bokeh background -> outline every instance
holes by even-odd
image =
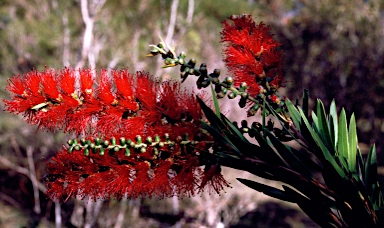
[[[222,1],[206,0],[28,0],[0,0],[0,99],[9,98],[5,90],[8,78],[35,69],[44,71],[45,67],[60,69],[64,66],[102,68],[129,68],[131,72],[138,70],[148,71],[157,77],[178,78],[178,69],[160,70],[162,62],[157,58],[145,57],[150,44],[158,44],[160,35],[167,42],[174,43],[178,51],[187,51],[187,57],[194,57],[200,62],[205,61],[211,71],[215,68],[222,68],[223,76],[227,75],[222,59],[220,39],[221,22],[232,14],[252,14],[256,19],[270,25],[285,54],[285,86],[280,93],[293,100],[300,97],[304,88],[309,89],[312,102],[317,98],[322,99],[327,107],[334,98],[338,106],[346,108],[348,115],[354,112],[357,118],[360,147],[364,153],[372,142],[377,144],[379,164],[383,165],[384,157],[384,50],[384,0],[228,0]],[[235,177],[254,178],[249,174],[226,169],[224,174],[234,187],[219,195],[202,194],[192,198],[178,199],[130,199],[126,200],[89,202],[85,200],[71,199],[62,204],[51,202],[44,195],[45,188],[43,178],[46,163],[71,135],[60,132],[42,132],[24,123],[21,117],[0,111],[0,227],[209,227],[317,227],[294,205],[276,201],[237,183]],[[379,166],[379,173],[383,176],[383,168]],[[193,86],[189,80],[185,86]]]

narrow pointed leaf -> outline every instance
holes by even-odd
[[[333,154],[334,145],[333,147],[333,145],[329,127],[328,122],[325,111],[323,103],[319,100],[317,100],[317,108],[318,126],[318,130],[323,141],[332,154]]]
[[[221,119],[226,123],[229,128],[228,130],[233,134],[236,135],[236,136],[244,141],[248,142],[248,141],[236,126],[228,119],[222,114],[221,115]]]
[[[258,130],[254,128],[252,128],[255,132],[255,138],[257,141],[261,149],[255,156],[256,156],[262,160],[267,163],[272,164],[279,166],[285,166],[284,160],[283,162],[280,156],[278,156],[278,154],[272,148]]]
[[[306,118],[303,118],[303,121],[311,135],[313,139],[320,148],[322,152],[324,157],[333,167],[341,177],[346,178],[346,176],[344,172],[339,166],[332,155],[331,154],[328,149],[324,144],[317,133],[313,130],[308,121]],[[302,118],[304,116],[304,112],[303,114],[301,110],[299,110],[301,114]]]
[[[295,201],[289,197],[289,195],[285,193],[285,191],[266,185],[253,181],[245,179],[239,178],[235,178],[243,184],[255,190],[263,193],[274,198],[276,198],[285,201],[295,203]]]
[[[364,167],[364,163],[361,151],[360,152],[360,148],[357,148],[357,171],[359,176],[359,180],[364,180],[365,172]]]
[[[339,119],[338,135],[338,139],[337,150],[339,154],[340,158],[341,159],[339,159],[345,169],[349,170],[349,164],[345,161],[348,160],[349,148],[348,132],[347,125],[346,114],[344,109],[342,109]]]
[[[318,199],[309,199],[306,197],[297,192],[293,189],[287,186],[283,185],[283,188],[287,194],[290,194],[291,196],[296,202],[301,209],[314,221],[322,227],[339,227],[335,224],[340,223],[339,221],[335,221],[332,216],[332,213],[329,208],[325,207],[321,204],[319,204]]]
[[[350,170],[350,171],[355,172],[356,170],[357,144],[357,140],[356,123],[354,114],[353,113],[350,120],[348,137],[349,141],[349,148],[348,159]]]
[[[284,144],[274,136],[268,131],[267,133],[268,137],[278,153],[285,160],[286,164],[294,170],[308,177],[311,176],[310,172],[307,167],[307,166],[304,165],[304,162],[305,161],[309,161],[304,159],[306,159],[306,157],[297,157],[296,154],[298,154],[296,150]],[[313,166],[313,163],[309,164]],[[306,164],[308,165],[308,163],[305,163]],[[303,161],[301,159],[305,160]]]
[[[291,102],[291,101],[287,99],[286,102],[287,108],[292,120],[293,121],[295,126],[300,130],[301,120],[302,122],[301,117],[299,112],[296,108]]]
[[[221,131],[219,131],[215,128],[214,128],[210,125],[202,121],[203,128],[207,130],[211,136],[212,135],[215,139],[216,141],[221,143],[221,144],[230,146],[231,148],[239,154],[240,154],[240,150],[236,147],[236,145],[231,142],[227,137],[223,135]]]
[[[214,102],[215,111],[217,116],[220,117],[220,108],[217,97],[216,98],[216,93],[214,89],[212,84],[210,84],[212,94],[213,104]]]
[[[372,145],[369,152],[365,165],[365,184],[367,189],[370,195],[374,190],[375,186],[377,182],[377,165],[376,150],[375,145]]]
[[[204,112],[205,116],[211,124],[213,126],[214,126],[220,130],[223,129],[225,129],[226,126],[223,121],[219,118],[221,116],[216,115],[201,99],[197,96],[197,99],[203,112]]]
[[[315,127],[315,128],[317,132],[319,128],[318,119],[317,115],[313,112],[311,114],[313,124]]]
[[[331,133],[333,140],[333,145],[335,149],[337,148],[338,136],[338,118],[336,104],[333,100],[330,106],[330,117],[331,129]]]

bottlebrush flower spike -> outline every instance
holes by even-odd
[[[154,80],[148,73],[138,72],[134,75],[125,70],[113,70],[109,73],[105,70],[101,70],[99,76],[93,74],[91,69],[77,70],[66,68],[60,71],[46,70],[42,72],[34,71],[10,79],[7,89],[11,94],[11,100],[4,100],[7,111],[18,114],[22,113],[30,123],[49,130],[60,129],[82,135],[84,139],[70,141],[68,147],[57,153],[47,165],[47,193],[50,198],[62,201],[72,196],[89,197],[94,199],[148,196],[168,197],[173,195],[190,196],[210,185],[217,193],[229,184],[216,173],[207,175],[200,165],[212,166],[204,163],[204,156],[197,157],[196,152],[208,150],[211,145],[209,136],[200,132],[202,113],[195,96],[180,88],[180,83],[171,81],[161,82]]]
[[[261,23],[257,26],[250,15],[241,15],[239,16],[231,16],[228,21],[223,21],[223,29],[221,33],[222,37],[221,41],[224,43],[224,60],[229,71],[234,74],[235,81],[233,85],[238,86],[244,82],[248,85],[248,91],[250,95],[255,96],[264,89],[269,90],[273,93],[282,85],[282,52],[275,49],[281,45],[276,41],[275,41],[270,33],[270,28]]]

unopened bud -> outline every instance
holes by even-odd
[[[105,149],[104,148],[100,148],[99,154],[100,156],[104,156],[105,154]]]
[[[131,156],[130,155],[130,149],[126,148],[125,151],[124,155],[127,157]]]
[[[126,144],[126,139],[123,137],[122,137],[119,139],[121,146],[125,146]]]
[[[179,56],[179,58],[184,59],[186,56],[186,52],[181,52]]]
[[[139,134],[138,136],[137,134],[136,139],[137,144],[142,144],[142,138]]]
[[[112,137],[111,140],[110,140],[112,145],[116,145],[116,138],[114,137]]]

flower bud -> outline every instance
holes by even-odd
[[[192,68],[194,68],[196,63],[196,59],[193,58],[189,60],[188,65]]]
[[[116,145],[116,138],[114,137],[111,138],[111,143],[113,146]]]
[[[101,139],[99,138],[95,138],[94,141],[96,146],[99,146],[101,143]]]
[[[137,134],[136,139],[137,144],[142,144],[142,138],[139,134],[138,136]]]
[[[232,77],[226,77],[224,81],[226,83],[230,85],[233,84],[234,81]]]
[[[243,97],[241,97],[241,98],[238,104],[239,104],[239,107],[244,108],[246,105],[247,99]]]
[[[228,96],[229,99],[234,99],[237,95],[237,93],[233,92],[231,93],[229,93]]]
[[[109,141],[108,140],[104,140],[103,143],[102,147],[103,146],[105,148],[107,148],[109,145]]]
[[[104,156],[105,154],[105,149],[104,148],[100,148],[99,154],[100,156]]]
[[[80,139],[80,144],[83,146],[87,144],[85,143],[87,143],[85,139],[83,138],[84,139]]]
[[[131,156],[130,155],[130,149],[129,148],[125,148],[125,153],[123,154],[127,157]]]
[[[250,95],[246,92],[242,92],[241,94],[242,98],[247,99],[249,96]]]
[[[122,137],[119,139],[121,146],[125,146],[127,142],[125,138],[123,137]]]
[[[220,75],[220,69],[214,69],[213,73],[213,77],[219,77]]]
[[[198,69],[202,72],[207,72],[207,67],[206,63],[202,63],[200,66],[200,69]]]
[[[179,58],[184,59],[186,58],[186,51],[185,53],[184,51],[180,53]]]

